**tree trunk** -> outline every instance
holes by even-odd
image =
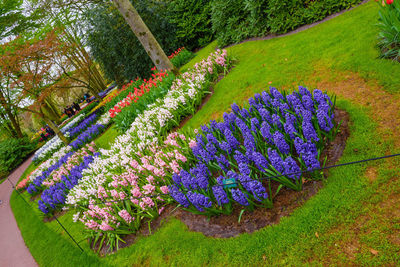
[[[153,35],[143,21],[138,13],[129,0],[113,0],[115,5],[125,20],[130,26],[132,30],[143,46],[158,70],[171,70],[175,73],[177,73],[177,70],[170,61]]]
[[[2,118],[3,122],[1,126],[8,132],[9,137],[16,138],[18,138],[16,131],[13,128],[6,116],[1,112],[0,113],[0,117]]]
[[[2,91],[0,89],[0,101],[9,120],[10,120],[13,127],[13,129],[16,133],[18,138],[23,138],[22,132],[16,118],[14,116],[11,111],[9,106],[7,105],[6,100],[4,96]]]
[[[49,126],[57,135],[63,142],[66,145],[70,144],[69,143],[68,139],[64,136],[58,127],[49,119],[45,116],[43,116],[44,121],[49,125]]]

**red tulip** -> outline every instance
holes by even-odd
[[[389,5],[393,3],[393,0],[386,0],[386,3]]]

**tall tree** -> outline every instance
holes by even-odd
[[[40,13],[45,13],[46,15],[45,19],[50,27],[55,28],[62,29],[62,32],[58,34],[59,42],[68,47],[68,51],[65,50],[64,57],[67,57],[70,65],[75,69],[75,73],[80,75],[71,76],[67,73],[64,73],[67,78],[84,86],[97,98],[99,98],[98,93],[105,89],[106,85],[106,82],[101,72],[85,48],[85,45],[82,41],[84,23],[82,23],[82,14],[89,3],[97,2],[97,0],[86,1],[84,0],[77,1],[49,0],[30,0],[30,9]]]
[[[26,14],[22,8],[23,0],[2,0],[0,3],[0,39],[3,39],[7,37],[15,36],[39,26],[38,20],[41,16],[41,14],[37,12],[31,12],[30,14]]]
[[[63,79],[65,70],[59,68],[54,59],[58,57],[62,57],[62,46],[59,44],[56,31],[51,31],[40,38],[29,40],[18,38],[10,42],[3,45],[0,56],[0,81],[9,80],[8,89],[19,93],[17,98],[9,99],[2,97],[0,99],[0,104],[6,107],[11,107],[37,114],[46,121],[64,143],[68,144],[68,141],[55,124],[51,120],[57,119],[60,115],[51,100],[51,95],[55,90],[68,89],[73,87],[68,80]],[[23,99],[27,104],[24,105],[20,103]]]
[[[138,13],[129,0],[113,0],[113,2],[130,27],[141,43],[157,68],[157,69],[162,70],[166,69],[171,70],[176,73],[177,69],[173,65],[163,50]]]

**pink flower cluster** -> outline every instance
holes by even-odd
[[[107,182],[97,188],[97,195],[96,205],[92,204],[79,216],[79,220],[84,223],[87,228],[96,231],[113,231],[121,227],[133,231],[138,230],[131,224],[139,216],[145,216],[155,217],[164,210],[163,206],[171,201],[167,185],[172,179],[172,173],[178,173],[182,166],[187,160],[183,147],[188,148],[182,144],[186,141],[186,137],[180,134],[171,133],[162,145],[154,143],[149,148],[136,153],[133,155],[128,167],[120,174],[111,176]],[[93,199],[90,203],[94,203]]]
[[[83,162],[83,158],[89,155],[93,155],[97,150],[96,146],[94,142],[91,142],[84,147],[74,153],[68,160],[65,164],[58,169],[53,171],[43,182],[42,185],[46,187],[49,187],[62,180],[62,176],[68,176],[70,173],[71,169],[72,169]]]

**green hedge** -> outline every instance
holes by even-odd
[[[220,46],[225,46],[232,43],[236,43],[250,37],[263,36],[269,33],[285,33],[294,29],[300,26],[312,23],[321,20],[329,15],[351,7],[362,1],[360,0],[322,0],[318,1],[312,0],[290,0],[286,1],[276,0],[213,0],[212,5],[212,14],[211,14],[213,30]]]
[[[15,168],[26,159],[26,158],[36,147],[37,143],[31,141],[26,137],[18,139],[8,139],[0,142],[0,179],[4,178]]]
[[[184,45],[189,50],[206,46],[213,40],[214,36],[211,23],[211,10],[212,0],[171,0],[168,4],[168,14],[170,23],[174,25],[176,29],[176,36],[180,45]]]

